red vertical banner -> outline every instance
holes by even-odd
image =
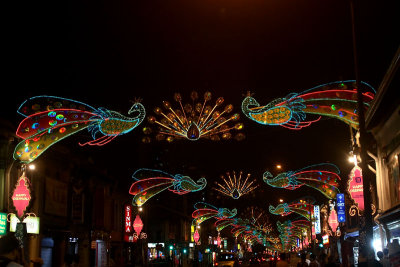
[[[124,228],[125,230],[125,234],[130,235],[132,234],[132,209],[133,207],[131,205],[127,204],[124,209],[125,214],[124,218],[125,222]]]
[[[348,190],[354,202],[358,204],[358,208],[360,211],[364,210],[364,205],[363,184],[362,168],[355,166],[350,173],[349,177]]]

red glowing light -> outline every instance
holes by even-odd
[[[26,209],[30,202],[31,198],[30,191],[28,185],[29,181],[27,177],[26,178],[25,173],[23,173],[21,177],[18,180],[12,196],[13,204],[17,211],[17,217],[22,218]]]
[[[143,223],[139,215],[137,215],[134,221],[133,226],[133,227],[136,232],[138,236],[143,228]]]

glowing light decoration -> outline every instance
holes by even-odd
[[[132,206],[130,205],[125,205],[125,232],[126,234],[130,234],[132,231]]]
[[[225,219],[221,219],[216,221],[214,224],[218,232],[219,232],[226,228],[227,227],[232,225],[234,221],[234,219],[227,218]]]
[[[362,170],[359,166],[355,166],[350,173],[349,177],[348,186],[348,190],[350,194],[351,197],[357,205],[360,211],[364,210],[364,202],[363,187],[363,183]]]
[[[335,210],[336,209],[332,209],[330,214],[328,218],[328,223],[331,228],[333,232],[334,233],[335,233],[339,224],[337,218],[337,214]]]
[[[261,124],[274,126],[278,125],[286,128],[298,130],[311,125],[314,122],[318,121],[320,117],[310,120],[306,118],[306,114],[331,117],[338,119],[348,124],[354,128],[358,128],[357,93],[355,82],[354,80],[333,82],[317,86],[300,93],[292,93],[285,97],[276,99],[263,107],[249,94],[242,102],[242,112],[250,119]],[[360,82],[368,92],[363,93],[363,98],[364,108],[368,109],[374,97],[375,90],[368,83]]]
[[[247,207],[242,215],[242,217],[247,218],[249,218],[249,223],[252,227],[253,228],[267,235],[272,231],[272,226],[269,222],[270,220],[268,215],[266,211],[258,207],[252,206],[251,207]]]
[[[270,204],[269,209],[270,213],[277,215],[286,216],[294,212],[302,216],[308,220],[310,220],[310,211],[313,212],[314,208],[313,202],[314,204],[315,200],[313,198],[309,197],[308,196],[307,198],[296,200],[290,203],[284,203],[277,205],[279,206],[274,207]]]
[[[96,109],[84,103],[69,99],[52,96],[37,96],[29,99],[22,103],[17,112],[26,118],[19,125],[16,133],[18,137],[25,139],[16,146],[13,156],[15,160],[19,160],[24,163],[29,163],[33,161],[51,146],[69,136],[87,128],[91,134],[94,140],[79,145],[96,145],[100,146],[108,143],[118,136],[128,133],[138,126],[143,120],[145,116],[145,110],[142,104],[135,102],[128,112],[128,114],[136,113],[137,115],[133,117],[127,117],[117,112],[101,108]]]
[[[203,202],[197,202],[194,206],[195,210],[192,214],[193,219],[193,225],[199,225],[203,222],[207,220],[212,218],[216,218],[218,222],[218,220],[225,220],[223,219],[231,218],[237,215],[237,210],[235,209],[230,210],[226,208],[217,208],[214,206],[210,204]]]
[[[133,223],[133,227],[135,231],[137,234],[138,235],[139,235],[143,228],[143,226],[144,226],[142,221],[139,215],[136,215],[136,217]]]
[[[193,238],[196,244],[198,244],[200,237],[198,230],[196,228],[195,234],[194,232]]]
[[[252,184],[256,181],[255,180],[249,181],[251,174],[247,174],[246,178],[243,181],[242,178],[243,173],[244,172],[240,171],[238,176],[237,176],[235,171],[233,171],[233,173],[232,178],[230,173],[228,171],[226,174],[227,178],[225,178],[222,174],[221,179],[223,180],[224,184],[224,185],[221,184],[217,182],[215,182],[218,187],[213,189],[223,194],[231,197],[234,199],[239,199],[241,196],[249,193],[258,187],[258,185],[254,185]]]
[[[189,176],[185,176],[180,174],[172,175],[162,171],[142,168],[135,171],[132,177],[136,180],[131,186],[129,192],[133,196],[133,205],[137,206],[141,206],[148,200],[152,197],[162,192],[167,189],[172,192],[179,195],[188,194],[186,193],[195,192],[204,189],[207,183],[206,178],[200,178],[197,183],[192,180]]]
[[[17,212],[17,214],[18,218],[22,220],[23,217],[26,209],[29,206],[31,198],[30,182],[26,176],[24,171],[17,181],[11,198],[14,206]]]
[[[304,185],[315,189],[319,191],[323,194],[330,199],[335,198],[337,193],[340,193],[339,188],[338,190],[340,178],[339,174],[340,174],[338,167],[332,164],[325,163],[321,164],[312,165],[296,171],[291,171],[278,174],[275,178],[270,178],[274,176],[270,172],[266,171],[263,175],[263,181],[269,185],[273,187],[282,188],[290,190],[294,190]]]
[[[230,104],[220,109],[224,101],[224,97],[219,97],[213,106],[209,104],[212,95],[209,91],[204,94],[204,100],[200,102],[198,98],[198,93],[194,91],[191,95],[192,104],[187,103],[183,104],[181,95],[177,92],[174,97],[175,101],[179,104],[179,108],[174,108],[169,101],[163,101],[163,105],[164,109],[157,107],[154,111],[159,118],[152,116],[148,117],[149,123],[158,125],[156,137],[157,141],[166,140],[171,143],[174,139],[186,139],[195,141],[201,138],[205,138],[217,141],[221,139],[230,139],[233,135],[230,131],[240,131],[243,127],[243,123],[237,123],[232,126],[232,121],[238,121],[240,117],[238,113],[231,115],[227,115],[233,111],[233,106]],[[151,141],[150,135],[154,130],[146,126],[143,130],[146,135],[142,141],[146,143]],[[240,132],[233,137],[237,140],[243,140],[245,136]]]

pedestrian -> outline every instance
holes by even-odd
[[[384,255],[382,251],[378,251],[377,254],[378,259],[379,257],[379,261],[383,266],[383,259]]]
[[[287,261],[286,260],[286,255],[285,253],[281,253],[280,256],[280,260],[277,262],[276,267],[287,267],[289,266]]]
[[[311,254],[310,257],[310,265],[308,266],[313,267],[319,267],[320,265],[316,258],[316,255],[315,254]]]
[[[301,260],[297,265],[297,267],[307,267],[309,266],[307,262],[306,261],[306,255],[307,254],[303,253],[301,255]]]
[[[383,267],[390,267],[389,255],[389,251],[388,248],[384,248],[383,251],[383,258],[382,263]]]
[[[319,257],[319,262],[321,267],[324,267],[327,263],[327,254],[326,254],[323,252],[322,252]]]
[[[7,234],[7,235],[1,238],[0,239],[0,266],[3,267],[23,267],[24,262],[23,260],[22,253],[18,239],[13,235],[15,234]]]

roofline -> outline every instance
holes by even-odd
[[[365,120],[366,128],[370,128],[369,127],[374,116],[382,101],[383,97],[385,94],[396,72],[399,67],[400,63],[400,46],[399,46],[383,79],[378,89],[376,94],[372,105],[369,109]]]

